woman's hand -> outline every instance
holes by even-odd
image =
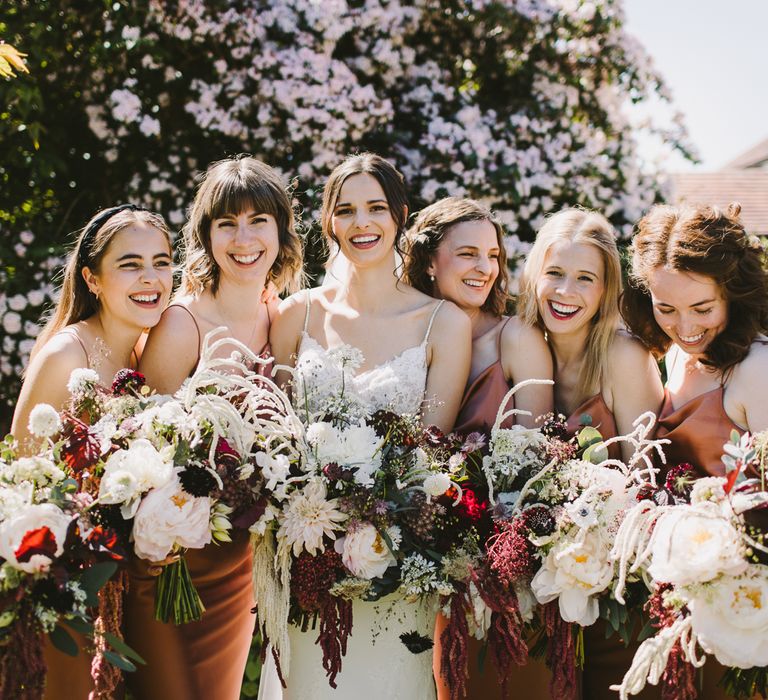
[[[162,572],[164,567],[179,561],[180,557],[179,553],[172,554],[160,561],[151,561],[148,563],[147,572],[150,576],[159,576]]]

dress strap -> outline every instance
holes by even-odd
[[[426,344],[428,342],[432,326],[435,318],[439,310],[445,301],[444,299],[439,301],[430,318],[427,330],[422,344]]]
[[[498,359],[501,360],[502,354],[501,355],[503,333],[506,327],[511,320],[513,316],[509,316],[503,324],[499,332],[497,343],[497,349]]]
[[[306,296],[305,313],[305,317],[303,331],[306,334],[308,330],[308,325],[310,313],[311,303],[311,295],[310,290],[307,290]]]
[[[200,359],[201,346],[202,340],[200,329],[197,320],[192,312],[185,306],[181,304],[170,304],[166,310],[170,308],[181,308],[188,313],[194,323],[197,334],[198,339],[197,348],[197,361],[195,364],[196,367]]]
[[[90,370],[91,366],[91,360],[90,355],[83,341],[78,334],[74,328],[66,327],[57,332],[57,334],[65,334],[73,336],[77,340],[81,347],[86,357],[87,366]]]

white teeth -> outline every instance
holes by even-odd
[[[472,287],[478,287],[476,288],[483,287],[486,283],[478,280],[476,280],[466,279],[462,281],[465,283],[463,284],[465,284]]]
[[[160,296],[158,292],[154,294],[146,295],[131,295],[131,299],[141,302],[153,303],[157,301]]]
[[[261,253],[257,253],[257,254],[245,256],[232,254],[232,256],[238,263],[245,264],[249,264],[257,260],[261,255]]]
[[[351,239],[353,243],[360,244],[364,244],[373,242],[378,240],[379,236],[375,235],[369,235],[365,236],[356,236]]]
[[[569,314],[579,310],[579,306],[575,305],[567,305],[559,303],[552,301],[551,304],[553,309],[557,312],[563,314]]]
[[[679,336],[682,341],[689,344],[697,342],[704,336],[704,331],[699,334],[694,336]]]

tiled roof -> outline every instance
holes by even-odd
[[[767,138],[739,156],[731,162],[725,166],[725,169],[739,169],[763,167],[768,167],[768,138]]]
[[[747,230],[752,234],[768,235],[768,170],[752,168],[750,169],[730,169],[713,172],[700,173],[698,172],[672,174],[672,185],[671,200],[675,203],[685,202],[691,204],[710,204],[724,207],[733,202],[741,203],[741,217]],[[768,147],[768,140],[764,145]]]

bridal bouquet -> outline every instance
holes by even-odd
[[[41,636],[47,634],[54,645],[66,654],[77,655],[77,645],[67,629],[82,633],[94,641],[100,659],[126,670],[136,669],[130,659],[141,661],[118,637],[101,626],[94,629],[93,613],[100,603],[98,594],[115,572],[124,555],[115,532],[110,527],[91,523],[87,512],[88,498],[68,476],[70,452],[65,440],[53,441],[69,428],[53,407],[40,403],[30,414],[30,431],[40,444],[33,456],[19,456],[14,438],[8,436],[0,446],[0,649],[0,697],[42,697],[45,675]]]
[[[768,531],[766,520],[768,497],[762,482],[767,434],[740,436],[734,431],[723,456],[726,476],[693,479],[687,464],[671,469],[665,487],[667,498],[643,499],[629,512],[618,534],[614,550],[623,571],[640,573],[654,590],[649,607],[659,632],[641,645],[618,690],[622,699],[640,692],[647,682],[664,684],[664,697],[691,700],[696,697],[694,673],[711,656],[728,668],[723,681],[727,692],[737,699],[768,694]],[[745,469],[758,464],[762,479],[746,479]]]
[[[67,438],[73,455],[68,470],[91,501],[87,512],[92,522],[108,524],[120,532],[139,558],[159,562],[172,556],[172,561],[163,566],[157,585],[156,619],[178,624],[199,619],[205,610],[192,582],[183,554],[186,549],[199,549],[212,542],[229,542],[232,525],[248,528],[259,516],[258,480],[255,475],[258,449],[258,411],[267,391],[246,367],[241,357],[215,358],[223,346],[236,346],[240,353],[249,353],[230,338],[215,339],[217,330],[205,338],[200,366],[173,397],[149,394],[140,373],[122,369],[109,391],[100,387],[92,370],[75,370],[70,383],[73,415],[88,415],[90,426],[72,417]]]
[[[323,654],[323,664],[333,688],[352,627],[352,601],[357,598],[372,601],[395,592],[412,601],[451,595],[457,582],[467,577],[480,548],[472,528],[474,513],[461,506],[462,490],[453,475],[461,455],[454,457],[459,441],[433,428],[423,428],[418,417],[382,411],[369,414],[337,397],[315,415],[306,415],[302,422],[287,406],[295,433],[273,441],[271,450],[264,453],[260,462],[271,501],[253,530],[261,533],[255,564],[260,621],[278,657],[282,672],[287,673],[290,654],[286,628],[289,622],[306,630],[310,624],[319,623],[319,641]],[[401,641],[413,651],[431,646],[431,640],[406,638]],[[290,456],[288,446],[298,448]],[[273,573],[277,561],[277,580]]]

